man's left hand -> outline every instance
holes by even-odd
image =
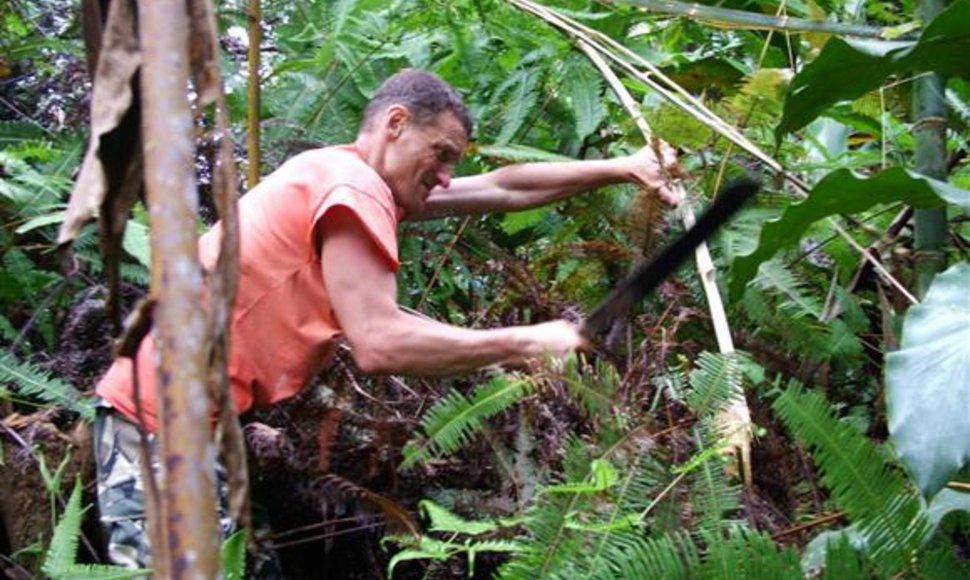
[[[626,158],[629,162],[633,180],[646,189],[655,192],[664,202],[673,207],[677,206],[681,201],[673,186],[673,180],[686,176],[677,159],[676,151],[668,144],[664,142],[658,142],[657,146],[648,145]]]

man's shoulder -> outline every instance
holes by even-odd
[[[284,166],[290,165],[305,166],[309,165],[330,169],[339,169],[345,167],[351,167],[357,170],[365,168],[370,170],[369,166],[363,161],[351,144],[333,145],[306,150],[291,158]]]

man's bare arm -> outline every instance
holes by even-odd
[[[517,211],[545,205],[605,185],[624,182],[637,183],[656,192],[668,204],[675,205],[678,201],[668,186],[666,173],[680,174],[675,153],[669,146],[664,146],[661,152],[662,160],[658,161],[657,156],[651,147],[646,147],[633,155],[611,159],[517,164],[479,175],[453,179],[448,189],[440,188],[433,190],[421,214],[408,217],[417,220],[456,215],[470,215],[501,211]]]
[[[582,346],[584,342],[575,325],[560,320],[536,325],[482,330],[465,329],[414,316],[401,311],[396,304],[396,281],[385,260],[356,217],[346,208],[331,209],[324,218],[321,258],[324,279],[328,294],[339,323],[352,348],[355,361],[364,372],[379,374],[401,374],[426,376],[459,374],[494,364],[520,364],[527,360],[547,355],[563,356]]]

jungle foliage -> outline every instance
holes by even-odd
[[[703,208],[722,182],[733,176],[754,175],[765,191],[710,243],[738,352],[719,354],[698,275],[685,265],[586,358],[552,368],[512,373],[493,371],[458,382],[325,377],[314,392],[330,406],[310,438],[320,463],[304,470],[309,491],[320,491],[318,467],[344,478],[337,493],[378,506],[389,524],[378,553],[382,571],[393,577],[606,578],[954,578],[968,575],[970,417],[970,265],[970,164],[966,163],[970,118],[970,0],[953,0],[926,22],[914,1],[748,0],[701,7],[684,17],[678,2],[557,0],[544,5],[620,44],[658,69],[764,154],[755,155],[694,111],[669,102],[639,78],[617,70],[656,135],[680,149],[690,204]],[[404,66],[433,70],[460,90],[477,121],[473,141],[457,172],[465,175],[520,161],[613,157],[646,145],[615,90],[569,36],[510,0],[264,0],[260,126],[264,176],[299,150],[353,140],[362,109],[381,81]],[[95,223],[85,227],[66,268],[54,243],[86,138],[87,79],[77,6],[64,0],[9,0],[0,9],[0,467],[4,471],[39,446],[24,415],[59,424],[87,423],[93,415],[92,383],[107,361],[103,273]],[[682,230],[674,212],[664,212],[650,193],[617,185],[549,207],[513,214],[403,225],[399,301],[442,321],[477,326],[526,323],[587,312],[636,264]],[[0,541],[0,570],[114,574],[89,553],[77,564],[81,491],[58,507],[60,525],[36,532],[32,558],[8,528]],[[234,140],[245,143],[247,1],[229,0],[218,5],[224,75]],[[923,297],[917,293],[914,208],[945,208],[945,268]],[[746,486],[725,457],[732,434],[716,417],[740,393],[749,401],[754,431],[751,483]],[[126,305],[148,284],[148,212],[139,204],[127,224],[122,268]],[[330,456],[339,429],[360,418],[367,433],[351,450],[372,449],[367,478]],[[941,128],[945,181],[916,173],[917,133],[928,125]],[[941,74],[945,117],[917,120],[913,84],[930,73]],[[403,533],[390,520],[406,520],[420,518],[425,531]],[[200,154],[197,169],[204,197],[211,171]],[[387,435],[392,419],[406,423],[403,441]],[[1,529],[12,506],[0,502]]]

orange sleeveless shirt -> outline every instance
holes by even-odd
[[[332,311],[322,277],[317,230],[327,212],[338,205],[352,211],[386,259],[392,272],[399,268],[396,231],[399,216],[391,191],[378,174],[362,160],[352,144],[304,152],[288,161],[240,199],[240,276],[231,324],[228,370],[235,408],[238,414],[293,396],[320,371],[332,355],[341,330]],[[101,379],[95,392],[129,419],[137,423],[132,386],[132,360],[119,357]],[[155,354],[154,341],[148,335],[138,350],[139,383],[146,426],[151,432],[157,429]],[[221,230],[219,222],[199,240],[199,258],[206,271],[212,271],[218,255]]]

